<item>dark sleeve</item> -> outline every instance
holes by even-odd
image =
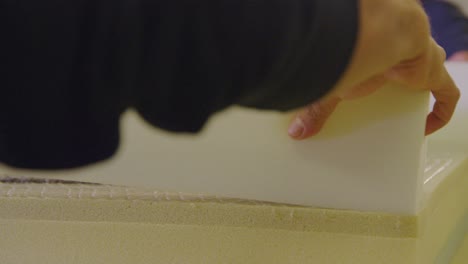
[[[424,7],[430,19],[433,37],[445,50],[447,54],[447,58],[455,53],[461,51],[468,50],[468,17],[455,5],[446,1],[436,0],[423,0]]]
[[[0,114],[0,161],[13,166],[33,168],[70,168],[103,160],[111,156],[118,147],[120,114],[129,107],[133,107],[150,123],[163,129],[176,132],[198,132],[212,114],[234,104],[257,108],[283,111],[306,105],[327,93],[345,70],[355,44],[358,24],[357,0],[207,0],[203,1],[181,0],[72,0],[68,1],[52,0],[0,0],[0,54],[3,71],[0,84],[2,103]]]

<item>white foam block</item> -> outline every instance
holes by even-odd
[[[275,112],[263,112],[236,108],[230,109],[214,117],[203,132],[197,136],[169,134],[147,126],[132,113],[126,114],[123,124],[123,143],[120,153],[113,161],[93,166],[85,170],[51,173],[15,171],[24,175],[59,178],[135,186],[148,186],[161,189],[193,193],[205,193],[231,197],[313,206],[371,211],[383,211],[403,213],[416,213],[418,208],[422,185],[422,170],[425,154],[425,140],[423,135],[429,97],[427,93],[412,93],[393,87],[386,87],[370,97],[345,103],[339,107],[320,135],[313,139],[299,142],[291,140],[286,133],[289,117]]]

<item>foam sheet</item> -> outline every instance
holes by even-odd
[[[172,135],[148,127],[132,113],[125,115],[123,144],[121,152],[115,160],[83,170],[51,173],[5,170],[11,174],[25,174],[31,176],[49,177],[132,186],[151,186],[167,190],[220,195],[237,198],[261,200],[283,203],[355,210],[382,211],[400,213],[414,213],[419,210],[422,182],[422,167],[424,162],[425,140],[423,135],[429,97],[428,93],[410,93],[396,87],[386,87],[371,97],[342,104],[320,135],[310,140],[298,142],[291,140],[286,134],[289,115],[272,112],[263,112],[245,109],[234,108],[217,115],[200,135]]]
[[[142,187],[149,186],[169,190],[220,195],[239,198],[342,209],[378,211],[416,214],[424,205],[424,182],[422,169],[426,156],[426,145],[422,133],[427,110],[428,96],[424,94],[405,95],[394,87],[388,87],[371,98],[350,102],[341,106],[320,136],[305,142],[294,142],[288,138],[285,131],[290,116],[272,112],[258,112],[242,109],[230,109],[213,118],[202,134],[197,136],[171,135],[147,126],[133,113],[127,113],[123,120],[123,138],[122,147],[115,159],[82,170],[38,173],[31,171],[17,170],[0,166],[0,171],[8,174],[58,178]],[[467,74],[468,64],[450,63],[446,65],[462,91],[462,97],[453,120],[447,127],[430,137],[430,148],[435,148],[439,145],[450,145],[461,151],[468,149],[468,128],[466,122],[468,115]]]
[[[411,264],[444,263],[463,258],[460,248],[466,236],[468,217],[468,190],[468,163],[466,159],[450,170],[450,174],[434,189],[423,210],[418,215],[411,215],[315,208],[209,196],[203,196],[169,192],[147,189],[74,183],[0,183],[0,258],[3,263],[158,263],[391,263]],[[427,166],[447,168],[431,159]],[[460,156],[454,154],[450,159],[459,160]]]

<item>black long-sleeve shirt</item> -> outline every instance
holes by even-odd
[[[207,0],[201,1],[179,0],[0,0],[0,63],[2,67],[0,82],[0,161],[11,166],[31,168],[69,168],[88,164],[109,158],[117,149],[119,140],[119,117],[126,108],[133,107],[151,124],[173,132],[198,132],[212,114],[234,104],[250,107],[283,111],[306,105],[324,95],[340,77],[349,62],[355,44],[358,27],[358,11],[357,0]]]

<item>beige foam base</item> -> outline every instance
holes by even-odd
[[[453,242],[453,233],[463,225],[468,209],[468,176],[468,165],[466,161],[454,171],[433,190],[425,209],[419,215],[404,215],[324,209],[201,196],[113,186],[81,184],[28,184],[16,183],[0,184],[0,263],[115,263],[354,263],[393,263],[405,264],[447,263],[459,245]],[[463,253],[459,253],[453,260],[464,259]]]
[[[465,235],[465,238],[458,250],[456,254],[453,259],[452,264],[466,264],[468,260],[468,235]]]

